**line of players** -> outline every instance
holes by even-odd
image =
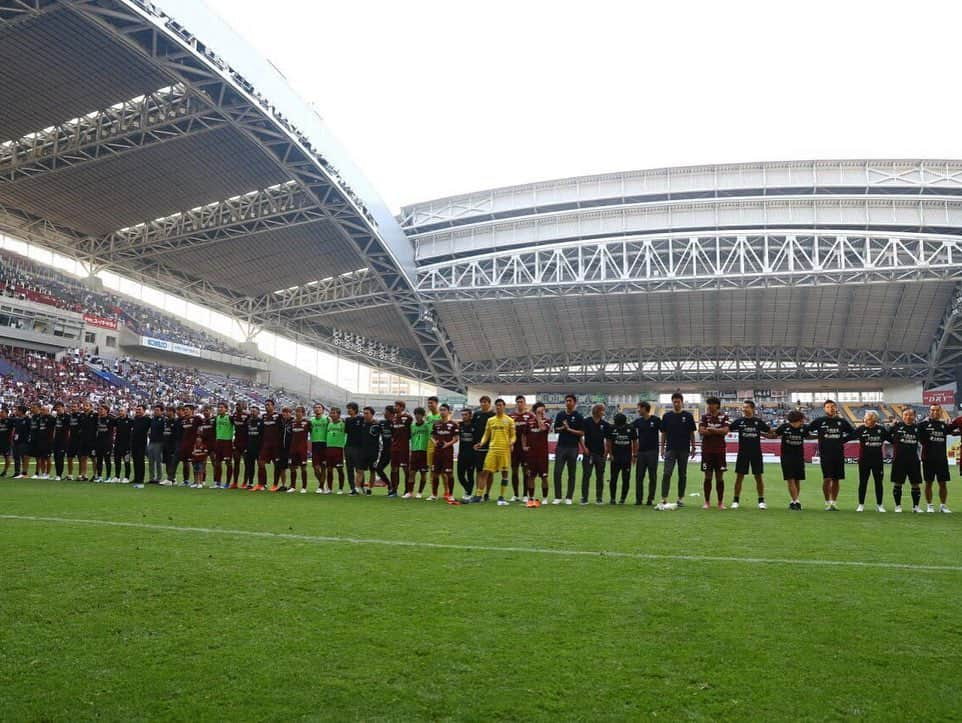
[[[52,411],[40,405],[16,408],[12,417],[0,409],[0,448],[6,477],[13,459],[15,477],[28,477],[30,459],[36,460],[34,478],[75,479],[95,481],[144,483],[149,462],[149,482],[173,486],[180,466],[184,486],[205,487],[208,458],[214,463],[213,487],[286,492],[307,492],[309,461],[322,494],[343,493],[346,479],[350,495],[371,494],[376,479],[386,486],[390,497],[422,498],[430,476],[432,500],[440,496],[454,505],[454,447],[458,444],[457,477],[465,491],[464,502],[485,502],[500,475],[499,506],[521,501],[535,507],[548,502],[548,433],[557,432],[553,504],[573,504],[577,462],[582,464],[581,503],[586,504],[594,475],[597,503],[603,503],[605,464],[609,462],[609,504],[625,504],[630,490],[631,466],[635,466],[635,505],[653,505],[659,458],[665,461],[659,510],[684,505],[688,459],[696,454],[696,429],[701,435],[705,508],[710,507],[713,482],[718,506],[725,509],[726,434],[737,433],[739,440],[733,508],[739,508],[743,478],[750,473],[755,477],[759,508],[765,509],[761,438],[781,438],[781,466],[794,510],[800,510],[799,488],[805,477],[804,440],[818,439],[826,510],[835,511],[840,481],[845,475],[844,443],[854,439],[860,443],[858,512],[863,510],[869,477],[874,480],[877,510],[883,510],[883,445],[893,444],[892,480],[896,511],[901,511],[902,486],[909,480],[914,511],[920,511],[921,485],[926,482],[927,511],[932,512],[932,484],[939,482],[940,511],[947,513],[947,436],[962,433],[962,417],[947,423],[941,406],[933,405],[929,418],[918,423],[911,407],[892,428],[884,428],[873,411],[857,429],[840,417],[834,400],[824,402],[824,415],[807,424],[801,412],[791,412],[786,422],[774,430],[755,414],[754,402],[745,400],[742,417],[733,421],[720,411],[720,400],[711,397],[697,425],[677,392],[670,411],[657,418],[646,401],[638,403],[638,416],[630,425],[622,413],[607,422],[603,405],[595,405],[587,418],[576,411],[577,397],[568,394],[564,409],[550,421],[541,402],[529,411],[522,395],[509,415],[504,400],[481,397],[479,410],[462,409],[460,423],[453,421],[449,407],[434,397],[410,416],[402,400],[387,408],[379,420],[374,409],[348,402],[343,418],[340,409],[315,405],[309,419],[303,407],[276,412],[273,400],[266,401],[264,410],[238,402],[232,414],[225,403],[198,411],[193,405],[143,407],[112,413],[107,406],[55,404]],[[678,502],[667,502],[674,470],[678,471]],[[561,493],[564,472],[568,477],[566,494]],[[273,467],[272,484],[268,484],[267,464]],[[534,489],[540,477],[540,500]]]
[[[864,511],[869,478],[874,482],[877,512],[883,512],[884,444],[892,445],[891,480],[896,513],[902,511],[903,485],[909,483],[914,513],[921,513],[922,484],[925,483],[926,512],[933,513],[933,483],[939,484],[940,512],[951,513],[947,501],[950,473],[946,446],[948,436],[962,434],[962,416],[949,422],[940,405],[932,405],[925,420],[917,421],[915,409],[905,408],[902,418],[887,428],[881,425],[877,412],[866,412],[863,423],[856,428],[839,416],[836,401],[826,400],[823,405],[824,415],[807,423],[801,411],[790,412],[785,423],[773,430],[755,415],[755,405],[750,399],[744,402],[742,417],[733,421],[720,410],[720,399],[710,398],[706,400],[708,410],[699,420],[698,429],[702,439],[702,470],[704,474],[704,508],[710,508],[713,478],[718,508],[725,509],[723,472],[727,471],[725,436],[737,432],[739,440],[733,508],[739,507],[742,479],[750,472],[756,479],[759,508],[765,509],[761,438],[781,438],[781,469],[791,497],[790,510],[801,510],[799,495],[801,482],[805,479],[804,443],[808,439],[817,439],[826,511],[836,511],[840,482],[845,476],[844,443],[857,440],[860,448],[859,461],[858,513]],[[673,398],[674,411],[666,414],[661,421],[680,412],[682,397],[676,394]],[[694,423],[689,426],[691,449],[694,454]]]

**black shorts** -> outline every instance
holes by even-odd
[[[344,458],[345,466],[348,466],[354,469],[360,468],[367,469],[364,463],[364,458],[363,449],[359,447],[353,446],[344,448]]]
[[[922,482],[922,476],[920,462],[915,456],[909,458],[900,460],[897,458],[893,460],[891,476],[892,483],[896,485],[901,485],[907,480],[913,485],[920,485]]]
[[[804,458],[800,455],[797,457],[790,457],[782,456],[781,461],[782,474],[784,480],[805,480],[805,465]]]
[[[922,461],[923,478],[925,482],[930,483],[936,480],[941,483],[948,482],[950,478],[950,474],[948,460],[945,456],[939,458]]]
[[[0,456],[6,457],[10,456],[10,445],[11,444],[8,443],[0,445]]]
[[[486,458],[487,454],[487,450],[481,451],[475,450],[474,463],[475,468],[477,472],[483,471],[484,465]]]
[[[761,452],[742,453],[740,450],[736,459],[735,470],[736,474],[748,474],[749,472],[754,475],[763,474],[763,460]]]
[[[838,480],[844,479],[845,475],[845,467],[844,454],[833,454],[821,457],[820,464],[823,478],[837,479]]]
[[[364,452],[362,449],[358,454],[355,469],[367,471],[374,469],[378,461],[378,453]]]
[[[311,442],[311,452],[312,464],[315,466],[322,466],[326,465],[326,451],[327,447],[326,442]]]
[[[37,458],[45,458],[51,456],[51,450],[49,445],[44,444],[35,446],[32,451],[30,456]]]
[[[722,472],[727,471],[727,461],[725,452],[721,451],[717,452],[703,452],[702,456],[701,471],[706,472],[717,471]]]

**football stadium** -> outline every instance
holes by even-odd
[[[389,208],[322,120],[272,64],[204,4],[188,0],[0,0],[0,682],[2,720],[471,720],[810,719],[955,720],[962,709],[962,523],[956,513],[962,427],[956,396],[962,365],[962,160],[860,158],[669,167],[557,179],[478,191]]]

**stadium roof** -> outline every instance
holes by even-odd
[[[229,314],[254,327],[267,328],[359,361],[456,389],[461,385],[450,344],[415,290],[413,249],[395,220],[315,114],[290,89],[283,77],[202,4],[191,0],[167,0],[160,4],[135,0],[0,0],[0,229],[89,263],[94,272],[106,268],[154,285],[181,289],[185,298]]]
[[[402,225],[415,243],[420,294],[433,302],[458,354],[464,375],[473,382],[526,388],[627,387],[808,386],[880,386],[883,380],[907,378],[931,385],[955,380],[962,357],[959,312],[962,290],[962,161],[854,160],[759,163],[660,169],[565,179],[484,191],[415,204],[402,209]]]
[[[826,382],[854,385],[904,378],[931,384],[955,380],[962,356],[962,160],[805,161],[659,169],[551,181],[473,193],[411,205],[395,220],[317,115],[294,94],[282,76],[204,6],[192,0],[0,0],[0,229],[102,268],[169,289],[246,322],[391,371],[462,391],[470,383],[527,389],[753,385],[759,387]]]

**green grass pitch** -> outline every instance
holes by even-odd
[[[811,466],[803,490],[804,512],[791,512],[776,465],[767,465],[769,511],[755,510],[753,483],[746,483],[741,511],[701,510],[698,496],[685,509],[662,513],[632,505],[542,508],[467,506],[385,499],[383,488],[368,498],[301,496],[22,480],[0,480],[0,714],[2,720],[495,720],[782,719],[958,720],[962,698],[962,515],[895,515],[886,482],[887,514],[855,513],[856,470],[850,466],[838,513],[823,512],[817,469]],[[700,475],[692,464],[688,492],[701,492]]]

